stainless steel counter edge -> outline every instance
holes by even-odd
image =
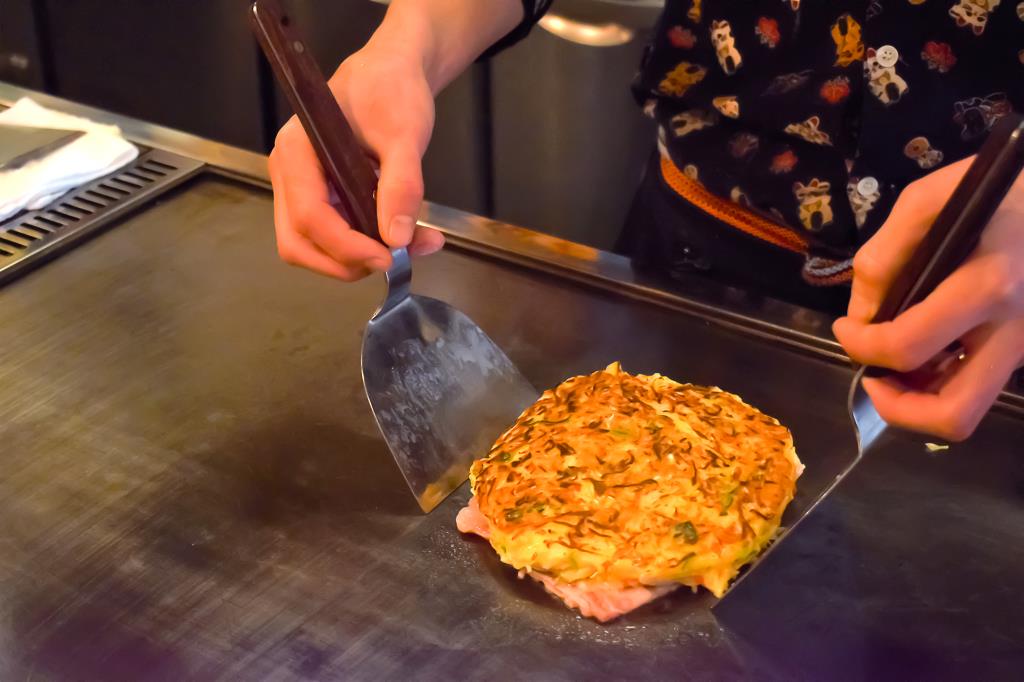
[[[794,348],[840,362],[849,360],[830,332],[832,319],[825,314],[713,284],[696,277],[676,282],[671,289],[636,272],[626,257],[425,201],[418,222],[443,232],[451,245],[501,260],[517,263],[579,281],[621,295],[693,314],[722,325],[781,341]],[[128,138],[139,144],[184,155],[204,162],[212,172],[269,187],[266,156],[186,133],[6,83],[0,81],[0,106],[9,106],[22,97],[30,97],[45,106],[103,123],[117,125]],[[1024,411],[1024,396],[1005,390],[998,401],[1001,407]]]

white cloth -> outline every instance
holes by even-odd
[[[48,109],[24,97],[7,110],[0,112],[0,124],[71,130],[83,130],[85,134],[41,158],[29,162],[18,168],[0,172],[0,221],[24,209],[33,210],[41,208],[69,190],[111,173],[138,157],[138,149],[124,138],[116,126],[99,124],[86,119]]]

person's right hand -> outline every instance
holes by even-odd
[[[430,138],[434,120],[433,95],[422,67],[422,60],[369,45],[345,60],[328,83],[352,128],[372,160],[379,165],[378,222],[381,235],[390,248],[408,246],[411,255],[424,255],[439,250],[445,242],[440,232],[417,226],[415,220],[423,198],[422,157]],[[358,280],[373,271],[384,271],[392,264],[389,248],[351,228],[338,210],[319,161],[299,121],[294,116],[279,130],[269,162],[274,198],[277,249],[282,260],[346,281]]]

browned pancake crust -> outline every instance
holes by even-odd
[[[720,594],[742,564],[752,559],[770,540],[793,493],[800,469],[789,430],[736,396],[716,388],[680,384],[659,375],[632,376],[614,365],[603,371],[571,379],[542,395],[471,469],[471,481],[481,511],[491,524],[491,541],[504,560],[519,569],[542,572],[568,582],[585,581],[625,586],[675,581],[691,585],[703,584]]]

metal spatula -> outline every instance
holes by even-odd
[[[470,318],[444,302],[410,293],[411,265],[406,249],[393,250],[393,265],[386,275],[388,289],[386,299],[367,325],[363,340],[362,367],[365,390],[379,428],[410,488],[425,513],[431,510],[465,480],[472,460],[487,453],[493,441],[540,395],[508,358]],[[251,14],[256,35],[308,136],[353,228],[381,241],[377,226],[375,193],[377,178],[313,59],[275,0],[256,0]]]
[[[52,129],[6,124],[0,124],[0,171],[14,170],[32,161],[42,158],[82,136],[85,131],[77,130]]]
[[[983,231],[1024,166],[1024,122],[1018,115],[1009,115],[999,121],[918,248],[887,293],[874,318],[875,323],[890,321],[911,306],[923,300],[967,258],[977,245]],[[879,368],[861,367],[854,376],[848,397],[848,408],[857,438],[857,447],[848,460],[829,460],[840,464],[835,476],[802,513],[732,586],[714,608],[715,616],[730,622],[749,621],[747,610],[756,608],[756,600],[751,598],[757,587],[757,568],[789,538],[799,525],[853,469],[887,428],[861,384],[863,376],[884,376],[890,373]],[[950,353],[956,354],[958,349],[950,348],[941,361],[948,361]]]

